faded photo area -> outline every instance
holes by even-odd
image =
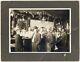
[[[71,26],[70,19],[70,11],[69,9],[63,10],[64,9],[60,10],[62,9],[58,10],[60,9],[56,10],[47,10],[49,9],[43,10],[42,9],[36,10],[22,9],[18,10],[20,9],[12,9],[10,10],[9,11],[9,22],[10,20],[9,27],[9,52],[40,52],[38,53],[43,52],[62,52],[67,53],[65,52],[70,52],[70,34],[71,36],[70,29],[71,29],[70,24]]]

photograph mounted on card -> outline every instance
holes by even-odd
[[[79,59],[79,2],[77,1],[2,1],[1,4],[1,60],[4,61],[78,61]]]

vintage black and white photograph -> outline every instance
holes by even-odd
[[[9,8],[9,53],[71,53],[71,8]]]

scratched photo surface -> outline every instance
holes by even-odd
[[[35,8],[38,10],[32,9],[31,10],[26,8],[27,9],[23,9],[19,8],[21,9],[9,9],[9,50],[10,54],[12,51],[13,53],[18,52],[24,52],[22,53],[27,52],[25,53],[29,52],[27,53],[31,52],[38,53],[44,52],[42,53],[47,52],[49,53],[50,52],[54,53],[61,52],[67,53],[65,52],[72,52],[70,51],[70,47],[71,43],[70,45],[71,40],[70,36],[71,32],[71,25],[70,14],[70,10],[68,9],[63,8],[63,9],[60,8],[55,10],[53,9],[49,10],[51,9],[46,9],[42,8],[42,9],[37,8],[39,9]]]

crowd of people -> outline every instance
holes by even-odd
[[[27,31],[25,28],[22,28],[22,29],[17,26],[12,30],[14,32],[12,34],[15,38],[15,42],[16,46],[15,47],[15,51],[37,51],[35,52],[39,51],[43,51],[41,52],[46,51],[58,51],[56,50],[61,51],[59,50],[64,51],[68,51],[69,49],[68,42],[69,44],[69,37],[68,39],[69,35],[69,34],[67,30],[66,31],[63,29],[59,30],[61,29],[56,30],[55,28],[51,27],[48,29],[44,27],[40,27],[40,28],[36,26],[32,28],[30,27],[29,26]],[[28,42],[30,43],[27,43]]]
[[[64,29],[62,25],[60,28],[56,27],[58,28],[53,27],[47,28],[43,27],[39,27],[35,26],[34,27],[30,27],[30,22],[31,18],[29,17],[27,17],[27,20],[24,20],[20,18],[21,19],[18,18],[19,16],[17,18],[17,20],[16,20],[16,16],[14,17],[15,16],[11,17],[11,24],[12,22],[11,27],[11,32],[10,30],[11,34],[11,38],[13,38],[14,36],[15,40],[15,51],[18,52],[26,52],[24,51],[29,52],[27,51],[32,52],[68,52],[69,50],[69,29],[64,28],[66,29]],[[41,17],[38,17],[34,19],[40,18]],[[16,23],[13,22],[16,21],[18,22],[14,22]]]

